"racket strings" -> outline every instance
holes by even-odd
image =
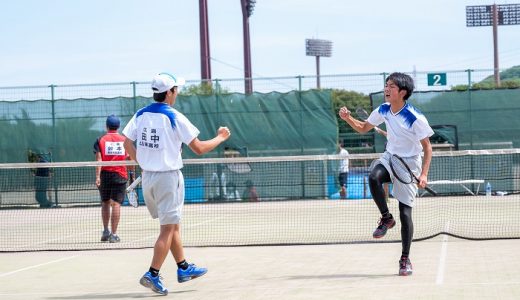
[[[394,157],[392,157],[390,161],[395,176],[400,180],[406,183],[411,183],[413,180],[412,174],[411,174],[403,163],[403,162],[398,159]]]
[[[356,112],[359,117],[364,120],[368,119],[369,115],[368,114],[364,109],[359,108],[355,110],[357,111]]]

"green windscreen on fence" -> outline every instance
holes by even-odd
[[[205,157],[222,156],[224,147],[236,149],[251,156],[310,154],[330,154],[334,152],[337,138],[337,122],[332,106],[330,90],[281,93],[274,92],[266,94],[256,93],[249,95],[239,94],[179,96],[174,107],[186,115],[201,132],[199,138],[203,140],[213,138],[219,126],[228,126],[232,132],[231,138],[220,149]],[[48,153],[53,161],[94,161],[92,146],[98,136],[105,132],[105,120],[108,115],[115,114],[121,118],[121,131],[136,110],[153,102],[152,98],[138,97],[132,98],[119,97],[109,98],[60,100],[6,101],[0,102],[0,129],[2,137],[0,141],[0,162],[26,162],[28,150],[38,153]],[[193,153],[185,146],[184,158],[194,157]]]
[[[492,149],[515,148],[520,147],[520,135],[518,134],[520,127],[520,89],[501,89],[499,90],[444,91],[414,92],[408,102],[420,109],[425,114],[431,126],[443,125],[454,125],[458,136],[458,148],[462,150],[467,149]],[[384,94],[380,92],[370,95],[373,107],[379,106],[384,100]],[[384,149],[385,139],[376,135],[376,151],[380,152]],[[443,126],[443,131],[438,134],[445,133],[447,127]]]

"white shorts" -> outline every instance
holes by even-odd
[[[142,173],[142,184],[144,199],[151,216],[155,219],[158,217],[161,225],[172,224],[179,224],[181,219],[184,200],[184,179],[180,170],[173,170],[175,171],[161,172],[150,172],[146,171]]]
[[[377,165],[380,164],[384,166],[389,173],[393,186],[392,191],[392,195],[400,202],[408,206],[413,207],[416,197],[418,189],[417,184],[413,183],[409,184],[405,184],[401,182],[396,178],[391,170],[390,165],[390,159],[392,154],[386,151],[385,151],[380,158],[376,160],[371,164],[370,171]],[[403,157],[403,159],[410,168],[413,173],[419,178],[422,168],[422,157],[419,155],[411,157]]]

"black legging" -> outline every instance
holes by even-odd
[[[391,183],[390,175],[387,170],[383,165],[379,164],[374,167],[369,175],[369,187],[374,200],[379,210],[382,215],[389,212],[383,187],[383,183]],[[413,236],[412,207],[411,207],[399,202],[399,206],[401,226],[402,248],[402,255],[407,256],[409,255],[410,248]]]
[[[402,256],[408,256],[409,254],[412,241],[414,228],[412,218],[412,207],[411,207],[400,202],[399,203],[400,216],[401,226],[402,248]]]

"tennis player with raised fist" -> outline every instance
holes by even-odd
[[[400,219],[401,223],[402,253],[399,263],[399,275],[405,276],[412,274],[412,266],[409,256],[413,235],[412,211],[417,193],[418,187],[425,188],[432,155],[432,150],[429,138],[434,133],[424,115],[416,108],[407,102],[414,89],[414,81],[409,75],[401,73],[392,73],[386,78],[384,92],[385,102],[375,109],[365,121],[354,119],[346,107],[342,107],[339,112],[339,116],[355,130],[360,133],[365,133],[384,122],[387,129],[387,147],[381,157],[372,163],[369,176],[369,187],[374,200],[382,216],[376,229],[373,234],[373,238],[382,238],[388,230],[394,227],[396,223],[388,208],[383,187],[384,183],[393,182],[393,189],[392,193],[399,202]],[[412,179],[407,185],[398,173],[410,172],[408,177],[417,179],[417,184],[412,184]],[[402,168],[393,167],[393,161],[402,162]],[[424,159],[421,158],[421,154],[424,150]]]
[[[178,92],[178,88],[186,83],[184,79],[167,73],[160,73],[154,77],[151,86],[155,102],[137,111],[123,130],[125,138],[124,146],[130,157],[138,163],[142,170],[142,184],[144,199],[152,218],[159,218],[160,232],[154,247],[154,252],[150,267],[140,280],[141,284],[159,294],[166,295],[169,291],[163,286],[159,272],[161,267],[169,252],[171,252],[177,264],[177,282],[185,282],[203,275],[207,272],[207,268],[199,267],[186,261],[180,234],[180,224],[184,199],[184,178],[180,170],[183,166],[181,151],[182,144],[188,145],[196,154],[201,155],[211,151],[230,137],[230,130],[226,127],[220,127],[215,137],[209,140],[202,141],[197,138],[200,132],[182,113],[173,108]]]

